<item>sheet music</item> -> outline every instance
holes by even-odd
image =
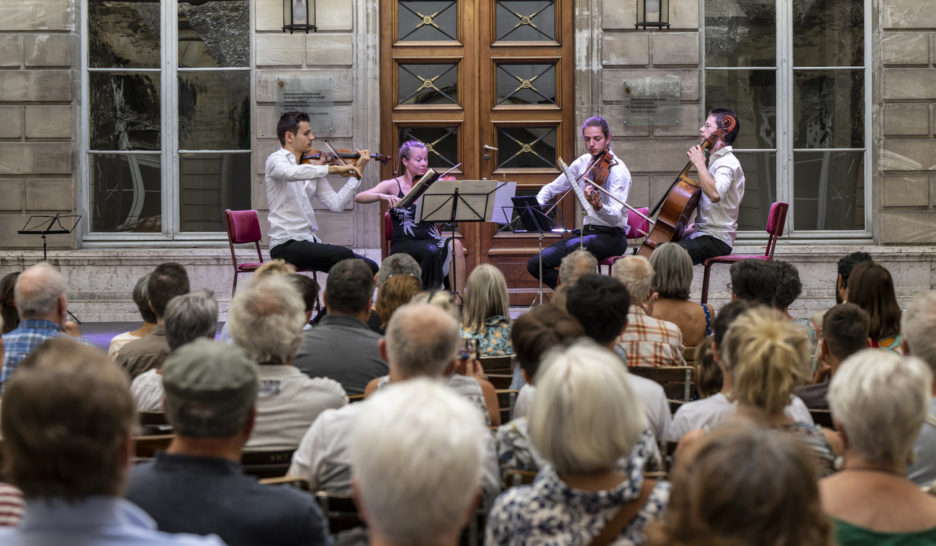
[[[412,187],[410,191],[398,202],[391,208],[397,208],[401,209],[409,206],[418,199],[433,182],[439,178],[435,171],[430,168]]]
[[[595,215],[595,210],[585,197],[582,187],[577,183],[575,178],[569,170],[567,166],[560,157],[558,161],[560,167],[569,182],[575,196],[580,205],[586,211],[586,215]]]
[[[492,221],[499,224],[510,224],[513,210],[513,204],[512,200],[516,193],[516,182],[503,182],[498,186],[494,196],[494,211],[492,217]]]

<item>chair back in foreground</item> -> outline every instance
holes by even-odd
[[[241,463],[244,473],[259,478],[272,478],[285,476],[290,466],[295,449],[288,449],[286,450],[268,450],[246,451],[242,452]]]
[[[639,366],[632,366],[627,369],[631,373],[659,383],[663,387],[667,399],[689,401],[691,396],[693,369],[691,366],[673,366],[661,367]]]

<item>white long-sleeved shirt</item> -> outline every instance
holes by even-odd
[[[745,177],[739,161],[732,152],[732,146],[725,146],[710,155],[708,171],[714,179],[716,188],[720,198],[719,202],[713,203],[706,194],[702,191],[693,232],[689,239],[705,235],[717,238],[733,248],[738,226],[737,221],[745,187]]]
[[[265,167],[265,182],[269,213],[270,230],[269,235],[271,248],[290,240],[319,242],[315,234],[318,228],[311,199],[315,197],[333,212],[341,212],[350,205],[361,181],[355,178],[349,178],[342,188],[336,193],[324,177],[328,172],[328,167],[323,165],[297,165],[294,154],[285,148],[281,148],[268,157]]]
[[[603,206],[593,214],[586,215],[583,221],[585,225],[589,224],[622,228],[626,232],[628,228],[627,215],[623,210],[622,204],[601,193],[600,198]],[[617,162],[610,170],[608,178],[604,185],[605,189],[619,200],[626,203],[632,181],[629,171],[622,160],[609,151]],[[540,205],[544,205],[556,196],[561,194],[570,189],[570,184],[564,175],[560,175],[552,182],[542,187],[537,196],[537,200]],[[585,171],[592,157],[588,152],[575,160],[569,167],[570,172],[576,179]]]

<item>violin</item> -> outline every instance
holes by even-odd
[[[610,154],[607,147],[598,157],[594,158],[592,164],[586,172],[586,180],[590,182],[585,188],[585,197],[595,210],[600,210],[603,206],[600,199],[600,193],[590,186],[596,185],[603,187],[610,173],[610,168],[618,164],[617,160]],[[589,180],[587,173],[593,175]]]
[[[664,196],[650,212],[652,217],[659,209],[660,213],[655,221],[652,228],[636,254],[649,258],[655,248],[661,244],[680,240],[692,214],[698,205],[702,192],[700,184],[688,176],[693,163],[689,161],[674,181]],[[716,129],[708,139],[702,139],[700,145],[703,150],[709,150],[725,134],[734,130],[737,122],[732,116],[724,116]]]
[[[330,150],[323,151],[317,149],[313,149],[302,155],[300,164],[307,164],[338,165],[344,164],[344,160],[356,160],[360,158],[360,154],[352,150],[342,149],[338,149],[333,152]],[[371,153],[370,158],[386,164],[389,161],[389,157],[378,153]]]

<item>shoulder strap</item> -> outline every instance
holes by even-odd
[[[588,546],[609,546],[617,536],[627,527],[647,501],[656,485],[658,481],[652,480],[644,479],[639,496],[635,499],[624,504],[611,520],[610,520],[596,537],[592,539]]]

